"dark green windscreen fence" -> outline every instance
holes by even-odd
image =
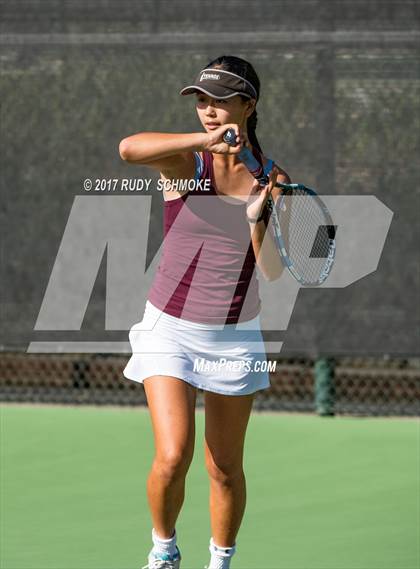
[[[346,358],[372,358],[416,369],[418,356],[419,231],[418,212],[420,110],[419,3],[412,1],[230,1],[68,1],[1,1],[1,144],[2,318],[0,343],[5,351],[25,351],[32,341],[127,342],[127,330],[104,331],[107,268],[105,255],[96,278],[81,330],[41,332],[34,328],[75,196],[89,197],[82,186],[85,179],[157,178],[150,169],[123,164],[117,152],[120,139],[141,130],[176,132],[201,131],[192,97],[180,97],[177,92],[194,78],[198,70],[219,54],[233,54],[246,58],[254,65],[261,79],[257,134],[265,153],[285,169],[294,180],[316,188],[320,193],[344,196],[375,196],[394,213],[376,271],[345,288],[300,290],[287,330],[270,330],[266,339],[284,342],[279,356],[312,363],[317,357]],[[156,191],[152,196],[152,213],[149,227],[145,229],[150,264],[162,242],[162,195]],[[133,323],[142,317],[133,314]]]

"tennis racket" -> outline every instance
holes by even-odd
[[[282,261],[296,280],[304,286],[317,286],[323,283],[330,273],[334,262],[336,247],[336,228],[333,224],[331,216],[326,206],[314,190],[300,184],[293,184],[275,183],[282,191],[277,205],[270,194],[267,205],[272,222],[272,230]],[[249,149],[244,146],[238,154],[240,159],[262,186],[269,184],[269,177],[265,175],[262,167]],[[231,128],[223,134],[223,141],[233,146],[237,146],[235,129]]]

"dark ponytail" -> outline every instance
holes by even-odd
[[[260,94],[260,81],[256,72],[252,65],[247,61],[239,57],[226,55],[228,56],[222,56],[210,62],[205,68],[219,68],[236,74],[242,77],[251,83],[254,87],[257,93],[257,102]],[[262,150],[256,135],[257,117],[256,107],[253,112],[247,119],[247,132],[249,140],[252,146],[257,148],[262,154]],[[249,98],[240,94],[242,100],[247,101]]]
[[[262,150],[259,143],[256,135],[257,117],[257,112],[256,107],[253,112],[247,120],[247,131],[249,140],[252,146],[255,147],[262,153]]]

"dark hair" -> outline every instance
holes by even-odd
[[[260,94],[260,81],[256,72],[252,65],[247,61],[239,57],[227,55],[223,55],[211,61],[205,68],[219,68],[236,74],[242,77],[251,83],[254,87],[257,93],[257,101]],[[256,107],[253,112],[247,119],[247,132],[250,143],[261,152],[262,151],[256,135],[257,117]],[[240,95],[243,100],[249,100],[247,96]]]

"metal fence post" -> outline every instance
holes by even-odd
[[[315,386],[315,404],[316,412],[321,416],[332,416],[336,413],[334,412],[335,394],[334,375],[335,367],[335,362],[333,358],[322,357],[317,359],[314,366]]]

